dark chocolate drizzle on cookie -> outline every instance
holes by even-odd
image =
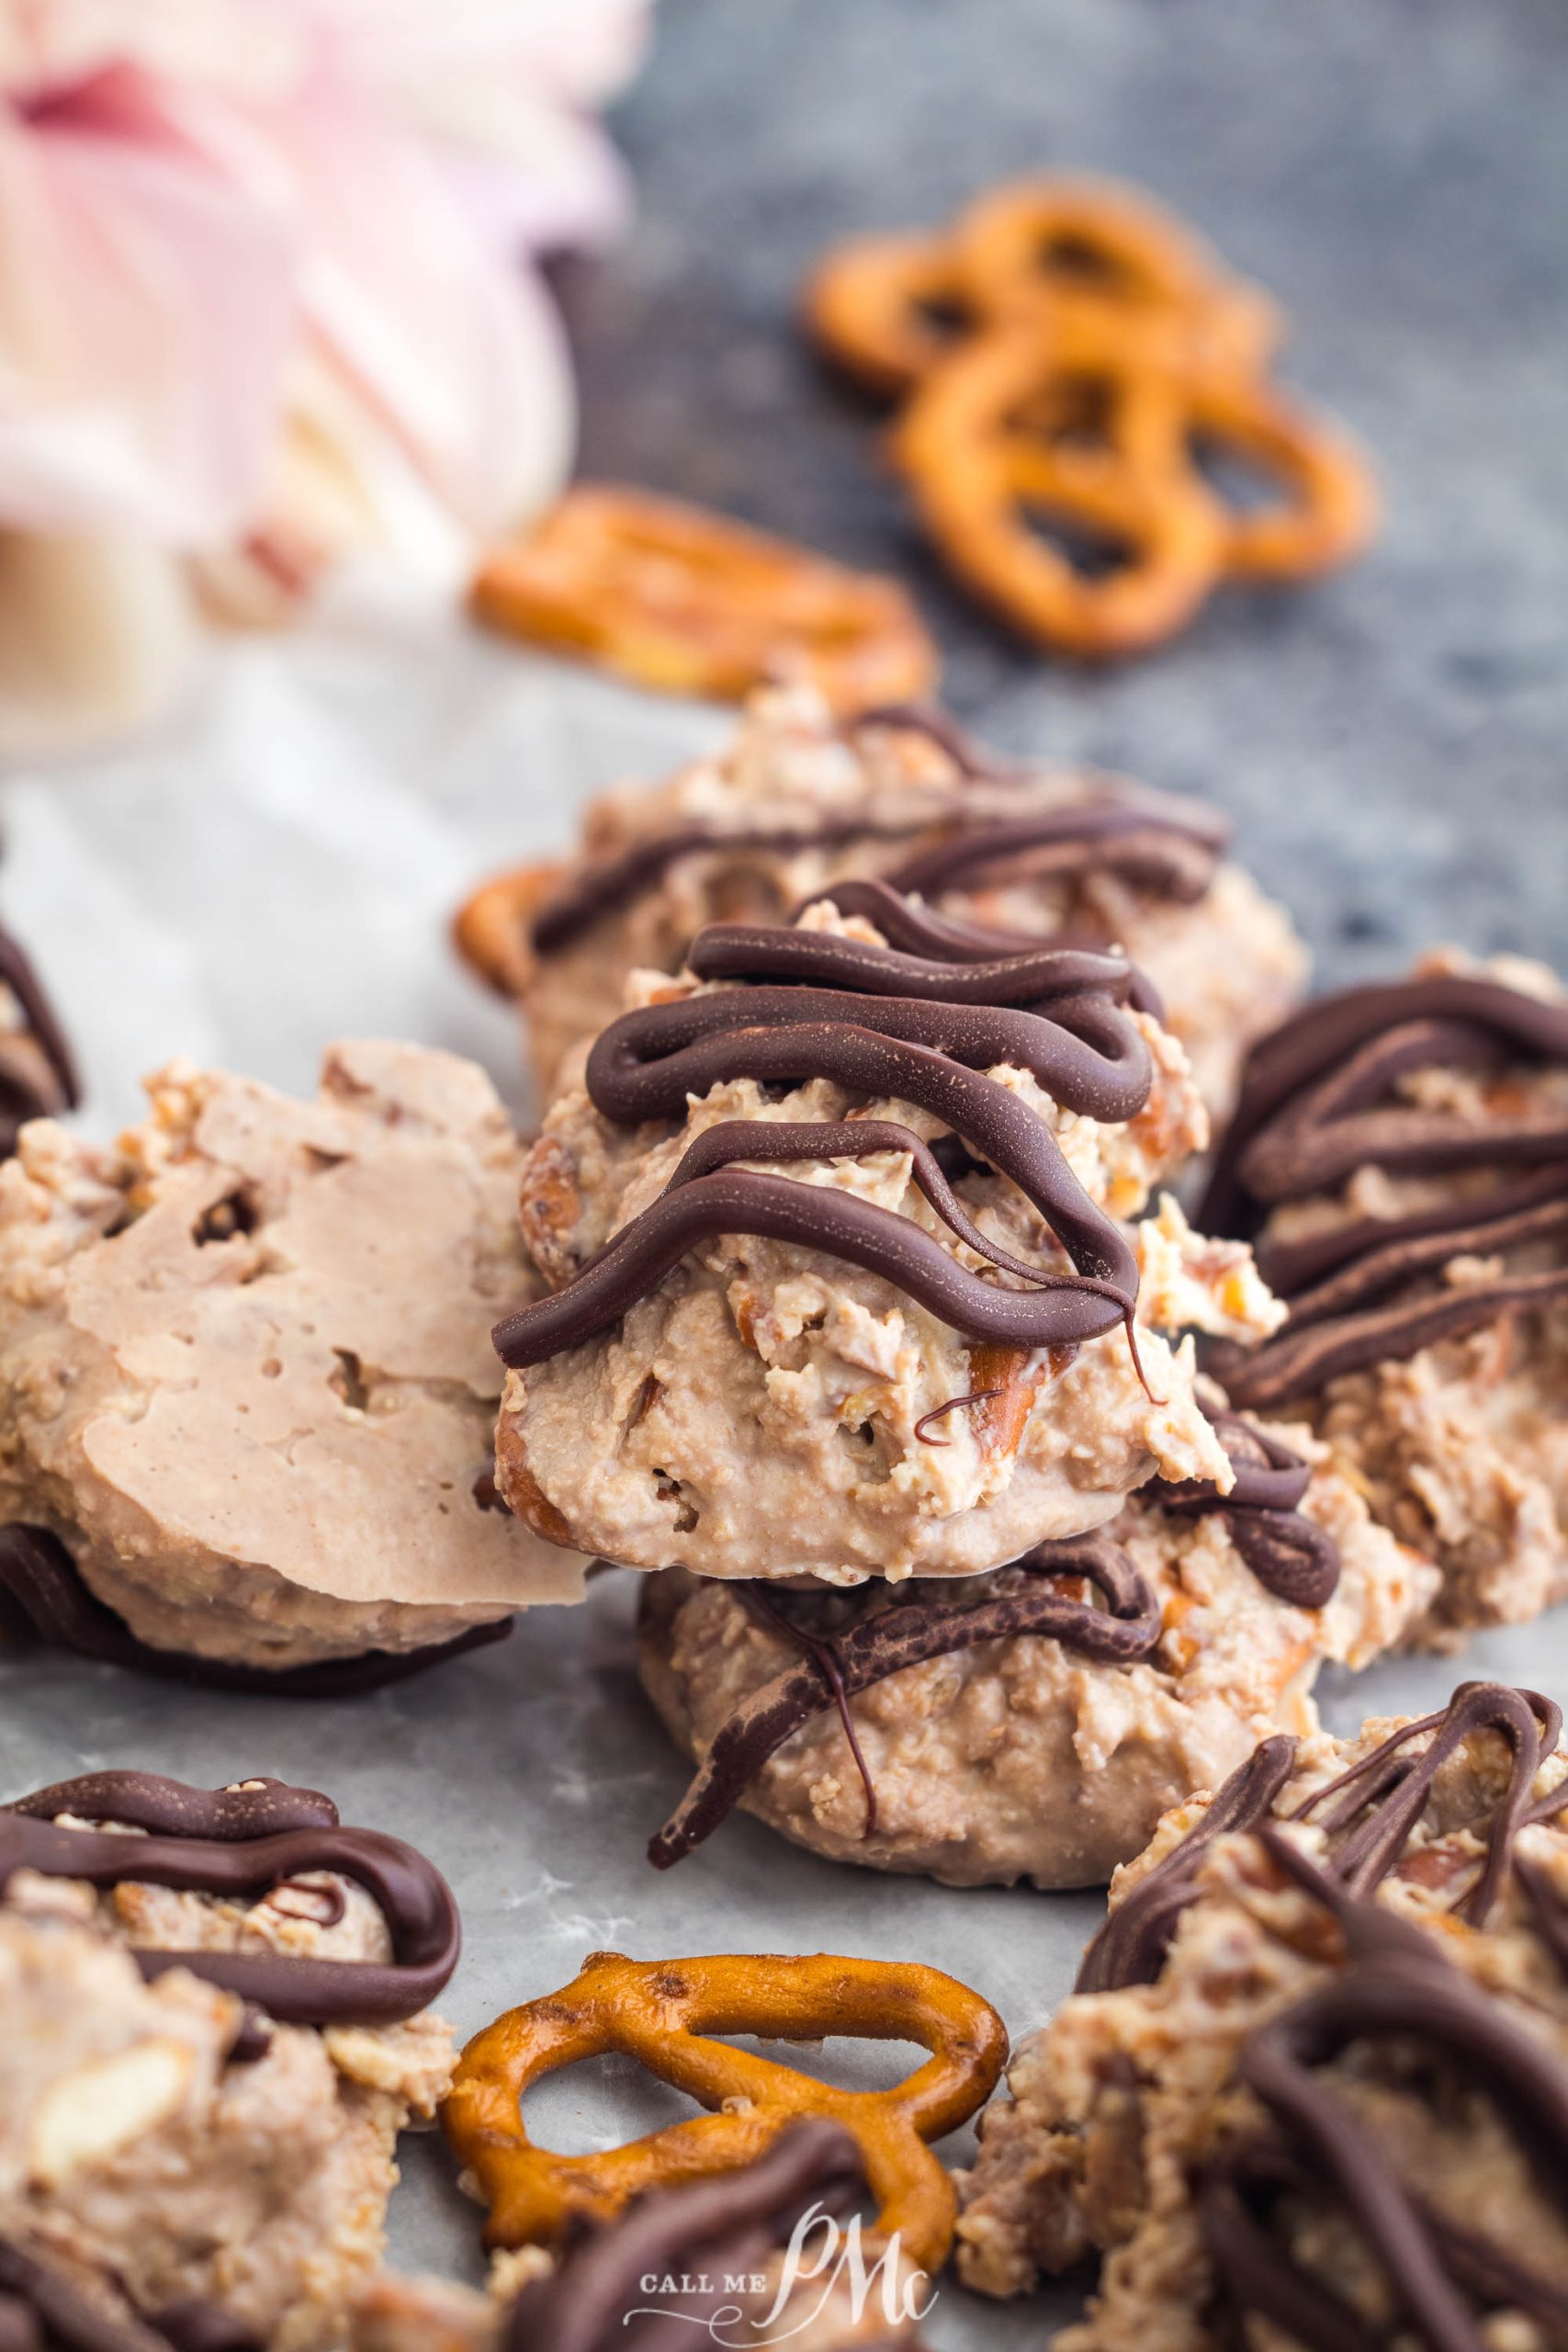
[[[1077,1989],[1096,1992],[1155,1981],[1180,1912],[1197,1897],[1202,1851],[1224,1833],[1251,1830],[1280,1877],[1303,1889],[1333,1917],[1345,1951],[1344,1966],[1299,2002],[1266,2021],[1242,2046],[1237,2073],[1267,2113],[1272,2129],[1220,2150],[1199,2186],[1200,2217],[1222,2300],[1231,2312],[1266,2318],[1307,2352],[1387,2352],[1394,2343],[1416,2342],[1436,2352],[1483,2352],[1481,2313],[1512,2308],[1537,2319],[1551,2345],[1568,2342],[1568,2290],[1405,2187],[1372,2130],[1321,2072],[1351,2045],[1424,2049],[1487,2099],[1525,2147],[1536,2180],[1560,2198],[1568,2180],[1568,2067],[1449,1960],[1440,1939],[1372,1900],[1376,1887],[1397,1871],[1442,1770],[1477,1732],[1496,1733],[1511,1751],[1501,1794],[1468,1829],[1483,1842],[1481,1865],[1452,1916],[1483,1928],[1512,1871],[1551,1951],[1568,1960],[1560,1905],[1540,1871],[1515,1850],[1520,1829],[1568,1808],[1568,1781],[1534,1797],[1531,1783],[1561,1736],[1561,1711],[1534,1692],[1477,1682],[1460,1687],[1448,1709],[1406,1725],[1363,1759],[1304,1798],[1285,1819],[1315,1822],[1327,1838],[1327,1858],[1317,1862],[1276,1826],[1278,1800],[1292,1771],[1292,1741],[1271,1741],[1219,1792],[1204,1820],[1119,1905],[1088,1955]],[[1334,2200],[1375,2257],[1395,2312],[1386,2328],[1350,2303],[1328,2277],[1298,2262],[1271,2222],[1279,2196]]]
[[[1561,2282],[1535,2275],[1513,2252],[1433,2209],[1401,2179],[1373,2131],[1320,2074],[1349,2047],[1421,2047],[1487,2099],[1529,2153],[1533,2178],[1561,2200],[1568,2173],[1568,2072],[1539,2037],[1511,2020],[1417,1928],[1402,1938],[1379,1932],[1404,1925],[1377,1911],[1361,1920],[1338,1908],[1350,1956],[1343,1971],[1256,2031],[1243,2047],[1237,2070],[1274,2127],[1269,2141],[1235,2148],[1215,2161],[1199,2193],[1201,2227],[1223,2295],[1234,2309],[1268,2318],[1309,2352],[1385,2352],[1396,2343],[1416,2342],[1434,2352],[1485,2352],[1480,2317],[1485,2308],[1518,2310],[1545,2324],[1547,2343],[1562,2345],[1568,2326],[1568,2295]],[[1270,2209],[1281,2187],[1337,2203],[1375,2258],[1395,2308],[1392,2325],[1372,2324],[1323,2274],[1305,2267],[1269,2225]]]
[[[827,1636],[809,1632],[801,1658],[750,1694],[720,1725],[682,1804],[648,1846],[649,1860],[659,1869],[670,1868],[705,1840],[727,1817],[770,1758],[804,1724],[837,1703],[914,1664],[982,1643],[1030,1634],[1055,1639],[1078,1655],[1101,1663],[1126,1664],[1149,1654],[1160,1636],[1160,1612],[1146,1585],[1121,1547],[1101,1535],[1039,1544],[998,1576],[984,1598],[971,1601],[936,1601],[899,1593],[876,1596],[878,1605]],[[1103,1598],[1102,1609],[1058,1589],[1062,1578],[1089,1580]],[[784,1614],[784,1595],[768,1590],[770,1611]]]
[[[1213,1481],[1193,1479],[1164,1483],[1151,1490],[1161,1508],[1183,1515],[1219,1515],[1235,1547],[1259,1583],[1274,1596],[1294,1606],[1312,1610],[1325,1606],[1337,1588],[1341,1562],[1335,1540],[1297,1508],[1311,1483],[1311,1466],[1289,1446],[1233,1413],[1221,1411],[1209,1414],[1235,1474],[1234,1487],[1224,1495]]]
[[[925,954],[784,927],[711,925],[692,944],[690,966],[698,978],[747,983],[627,1013],[601,1034],[587,1062],[586,1089],[603,1116],[623,1125],[684,1118],[688,1098],[737,1077],[795,1085],[820,1077],[853,1092],[909,1102],[941,1118],[975,1158],[1010,1178],[1038,1211],[1075,1268],[1066,1274],[1014,1258],[984,1237],[963,1211],[930,1148],[898,1122],[728,1123],[695,1139],[660,1198],[628,1224],[566,1288],[504,1318],[492,1335],[502,1360],[515,1368],[540,1362],[611,1327],[696,1247],[728,1232],[795,1242],[883,1276],[971,1340],[1031,1349],[1078,1344],[1122,1323],[1131,1335],[1138,1271],[1127,1238],[1083,1191],[1046,1126],[1019,1097],[984,1073],[1002,1062],[1029,1071],[1066,1109],[1112,1124],[1131,1119],[1147,1100],[1153,1072],[1146,1042],[1125,1008],[1132,971],[1122,958],[1059,948],[956,962],[934,934]],[[914,1221],[840,1190],[728,1165],[737,1159],[822,1160],[890,1148],[911,1153],[917,1184],[957,1238],[1030,1288],[1006,1288],[972,1272]]]
[[[795,828],[683,826],[586,866],[535,916],[529,935],[535,954],[545,957],[573,944],[595,923],[658,888],[671,867],[687,855],[762,852],[784,857],[875,842],[924,842],[886,876],[898,888],[930,896],[1000,880],[1010,873],[1076,880],[1100,871],[1155,895],[1192,902],[1205,893],[1230,834],[1227,820],[1205,803],[1142,788],[1111,786],[1079,800],[1063,802],[1055,786],[1045,795],[1027,772],[994,760],[941,714],[908,706],[888,706],[861,713],[849,731],[879,729],[921,733],[947,753],[958,775],[947,806],[912,820],[835,819]],[[988,803],[976,801],[976,786],[992,787]]]
[[[78,1103],[79,1083],[70,1046],[28,957],[17,941],[0,926],[0,986],[9,991],[20,1016],[19,1029],[0,1029],[0,1159],[13,1153],[20,1127],[33,1118],[53,1115]]]
[[[1519,1829],[1568,1809],[1568,1782],[1532,1802],[1530,1787],[1541,1766],[1555,1753],[1562,1727],[1561,1709],[1537,1692],[1478,1680],[1458,1686],[1447,1709],[1410,1722],[1356,1764],[1309,1794],[1286,1819],[1314,1822],[1331,1842],[1331,1858],[1321,1876],[1349,1898],[1364,1902],[1397,1867],[1443,1767],[1475,1733],[1494,1731],[1509,1747],[1511,1762],[1504,1792],[1484,1825],[1482,1867],[1456,1914],[1476,1928],[1484,1925],[1510,1869],[1522,1868],[1514,1848]],[[1222,1785],[1195,1826],[1115,1905],[1085,1954],[1075,1990],[1096,1993],[1156,1981],[1181,1915],[1198,1894],[1200,1868],[1209,1848],[1222,1836],[1265,1830],[1295,1769],[1296,1740],[1282,1734],[1268,1740]]]
[[[511,1618],[479,1625],[446,1642],[403,1652],[371,1651],[356,1657],[271,1668],[171,1651],[146,1644],[89,1590],[65,1544],[50,1531],[20,1523],[0,1524],[0,1643],[28,1644],[199,1687],[292,1698],[337,1699],[366,1694],[401,1681],[462,1654],[505,1638],[513,1629]]]
[[[1216,1347],[1210,1360],[1235,1402],[1267,1410],[1319,1390],[1328,1381],[1568,1296],[1568,1111],[1495,1108],[1481,1120],[1403,1101],[1390,1090],[1419,1068],[1452,1068],[1489,1077],[1515,1065],[1568,1065],[1568,1009],[1480,977],[1438,975],[1345,991],[1305,1009],[1254,1048],[1246,1067],[1240,1102],[1199,1218],[1204,1231],[1252,1234],[1273,1205],[1334,1189],[1362,1166],[1401,1176],[1495,1170],[1498,1181],[1479,1192],[1467,1187],[1450,1203],[1396,1218],[1362,1217],[1293,1242],[1259,1241],[1259,1271],[1292,1308],[1290,1324],[1254,1351]],[[1511,1258],[1523,1250],[1561,1261],[1499,1271],[1449,1286],[1442,1271],[1454,1258]]]
[[[701,2342],[710,2317],[737,2300],[726,2278],[761,2272],[813,2206],[836,2215],[852,2206],[863,2188],[863,2165],[852,2135],[825,2118],[808,2118],[790,2124],[759,2159],[741,2170],[649,2193],[632,2203],[619,2218],[584,2229],[552,2275],[529,2281],[507,2308],[499,2352],[660,2352],[689,2334]],[[675,2295],[650,2296],[641,2283],[649,2275],[694,2282]]]
[[[181,1967],[243,1997],[283,2023],[386,2025],[411,2018],[433,2002],[456,1968],[461,1940],[457,1905],[441,1874],[412,1847],[377,1831],[341,1827],[332,1801],[318,1792],[267,1780],[220,1791],[199,1790],[153,1773],[114,1770],[64,1781],[0,1806],[0,1883],[20,1869],[107,1888],[132,1882],[239,1900],[314,1871],[334,1871],[357,1883],[372,1896],[386,1921],[395,1958],[389,1963],[266,1953],[130,1948],[144,1978]],[[127,1830],[78,1829],[56,1826],[60,1815],[127,1824]]]

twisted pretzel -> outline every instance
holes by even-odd
[[[1363,459],[1341,433],[1279,395],[1265,379],[1282,321],[1267,295],[1227,274],[1205,245],[1137,192],[1107,183],[1050,179],[1009,185],[976,201],[947,232],[856,241],[829,255],[807,282],[806,322],[820,345],[860,383],[878,394],[910,396],[893,447],[928,529],[961,578],[1025,633],[1082,657],[1130,652],[1168,636],[1190,617],[1223,576],[1280,581],[1315,575],[1359,550],[1375,524],[1376,496]],[[1234,456],[1273,485],[1274,498],[1256,510],[1232,503],[1202,472],[1203,453]],[[1110,571],[1077,562],[1029,528],[1031,513],[1081,535],[1115,560]]]
[[[1182,469],[1179,414],[1159,386],[1119,368],[1111,441],[1105,447],[1077,447],[1069,434],[1030,433],[1027,402],[1042,382],[1040,334],[1029,326],[976,341],[931,373],[904,414],[893,448],[922,520],[962,580],[1025,633],[1084,657],[1129,652],[1160,641],[1188,622],[1209,594],[1224,568],[1225,525],[1220,504],[1197,476]],[[1077,528],[1117,556],[1116,567],[1099,575],[1080,566],[1031,528],[1031,512]]]
[[[976,1994],[930,1966],[829,1956],[718,1956],[643,1962],[599,1951],[563,1991],[509,2011],[466,2046],[442,2117],[447,2138],[490,2208],[487,2245],[558,2244],[578,2218],[607,2219],[641,2193],[735,2170],[754,2161],[795,2118],[818,2115],[840,2122],[856,2141],[878,2210],[874,2228],[924,2270],[938,2269],[951,2246],[957,2200],[945,2170],[925,2144],[966,2121],[994,2088],[1008,2051],[999,2016]],[[522,2123],[521,2100],[543,2075],[610,2051],[630,2057],[710,2111],[605,2151],[566,2156],[534,2145]],[[919,2041],[931,2054],[915,2073],[889,2090],[852,2093],[711,2037],[734,2033],[813,2042],[829,2036]]]
[[[509,633],[600,662],[651,688],[721,700],[741,700],[757,684],[783,672],[810,678],[840,713],[924,695],[935,684],[936,651],[903,589],[888,579],[847,570],[818,555],[695,506],[617,486],[581,484],[570,491],[526,538],[491,552],[472,585],[469,601],[476,616]]]

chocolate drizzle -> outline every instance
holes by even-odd
[[[340,1698],[365,1694],[392,1685],[468,1651],[503,1639],[513,1630],[510,1618],[474,1627],[447,1642],[403,1652],[367,1652],[356,1657],[315,1661],[288,1668],[268,1668],[164,1650],[141,1642],[118,1615],[90,1592],[65,1545],[48,1530],[13,1522],[0,1527],[0,1641],[35,1644],[136,1671],[207,1688],[294,1698]]]
[[[535,954],[545,957],[575,944],[594,924],[660,888],[671,866],[689,855],[761,851],[782,857],[871,842],[923,843],[902,862],[891,858],[888,877],[897,888],[933,895],[1014,876],[1077,879],[1102,871],[1157,896],[1190,902],[1204,895],[1229,836],[1228,822],[1204,803],[1144,789],[1115,787],[1064,803],[1057,786],[1043,787],[1026,772],[994,760],[942,714],[907,706],[888,706],[861,713],[850,732],[878,729],[920,733],[947,753],[957,775],[946,805],[901,822],[862,817],[794,827],[686,825],[588,865],[534,917],[530,936]]]
[[[212,2303],[189,2298],[151,2316],[134,2312],[129,2304],[65,2272],[55,2262],[0,2238],[0,2352],[261,2352],[262,2339],[255,2332]]]
[[[1267,1738],[1216,1792],[1197,1825],[1112,1907],[1087,1950],[1073,1989],[1079,1994],[1100,1993],[1154,1982],[1157,1978],[1179,1918],[1200,1894],[1199,1865],[1220,1837],[1255,1828],[1269,1814],[1293,1770],[1297,1742],[1286,1734]]]
[[[272,1781],[214,1792],[141,1771],[115,1770],[62,1782],[0,1807],[0,1883],[21,1868],[107,1888],[128,1883],[147,1883],[234,1899],[261,1894],[306,1872],[335,1871],[362,1884],[385,1917],[395,1957],[388,1963],[262,1953],[131,1948],[144,1978],[181,1967],[252,2002],[281,2022],[389,2024],[409,2018],[428,2006],[452,1975],[459,1951],[459,1919],[450,1891],[428,1860],[401,1841],[375,1831],[339,1827],[335,1806],[321,1794]],[[77,1829],[55,1826],[61,1814],[128,1824],[130,1831]]]
[[[1039,810],[1024,817],[958,830],[897,865],[884,877],[895,889],[931,898],[1023,874],[1029,878],[1080,878],[1094,870],[1110,874],[1135,888],[1182,903],[1194,903],[1207,892],[1230,829],[1217,814],[1194,803],[1162,803],[1150,798],[1110,798]]]
[[[1131,1335],[1138,1271],[1127,1238],[1082,1190],[1044,1123],[986,1070],[1003,1063],[1030,1071],[1066,1109],[1109,1123],[1129,1120],[1146,1102],[1153,1074],[1145,1040],[1124,1008],[1132,970],[1120,957],[1050,948],[959,963],[908,909],[925,954],[785,928],[714,925],[697,935],[689,960],[698,978],[750,982],[627,1013],[603,1033],[588,1058],[586,1088],[599,1112],[621,1125],[684,1117],[689,1098],[738,1077],[795,1085],[818,1077],[861,1094],[909,1102],[939,1117],[976,1159],[1010,1177],[1041,1215],[1076,1270],[1065,1274],[1014,1258],[986,1238],[962,1210],[932,1152],[897,1121],[728,1122],[696,1137],[659,1199],[628,1224],[565,1289],[503,1319],[492,1335],[502,1358],[514,1368],[540,1362],[611,1327],[696,1247],[728,1232],[796,1242],[883,1276],[971,1340],[1032,1349],[1076,1345],[1122,1323]],[[915,1222],[840,1189],[729,1166],[738,1159],[819,1160],[888,1149],[910,1153],[915,1182],[957,1238],[1030,1288],[1005,1288],[969,1270]]]
[[[585,2230],[553,2275],[528,2281],[506,2311],[499,2352],[661,2352],[690,2335],[694,2343],[706,2337],[708,2320],[737,2300],[726,2278],[761,2272],[814,2205],[835,2215],[853,2204],[864,2185],[862,2160],[853,2139],[839,2125],[820,2117],[793,2121],[757,2161],[741,2170],[652,2192],[632,2203],[619,2219]],[[652,2293],[641,2283],[649,2277],[682,2280],[679,2293]]]
[[[1340,1569],[1339,1551],[1332,1538],[1297,1508],[1310,1485],[1311,1466],[1288,1446],[1231,1412],[1213,1412],[1209,1416],[1236,1475],[1232,1489],[1224,1495],[1212,1481],[1192,1479],[1165,1483],[1153,1490],[1160,1508],[1183,1515],[1219,1514],[1235,1548],[1259,1583],[1278,1599],[1304,1609],[1322,1609],[1337,1590]]]
[[[1123,1551],[1102,1535],[1038,1545],[1000,1574],[1008,1579],[978,1600],[953,1602],[895,1598],[824,1638],[810,1637],[804,1657],[750,1694],[719,1726],[694,1781],[674,1814],[649,1843],[649,1860],[659,1869],[670,1868],[705,1840],[725,1819],[770,1758],[802,1726],[832,1705],[917,1663],[981,1643],[1032,1634],[1055,1639],[1079,1655],[1100,1662],[1127,1663],[1148,1655],[1159,1638],[1162,1622],[1154,1598]],[[1100,1590],[1105,1608],[1069,1597],[1056,1588],[1063,1578],[1086,1578]],[[777,1610],[782,1595],[770,1592],[769,1602]]]
[[[1291,1304],[1291,1323],[1255,1351],[1217,1347],[1210,1358],[1235,1401],[1266,1410],[1314,1392],[1333,1379],[1568,1297],[1568,1109],[1491,1108],[1481,1120],[1403,1101],[1391,1090],[1414,1069],[1443,1067],[1493,1077],[1516,1065],[1568,1065],[1568,1010],[1483,978],[1442,975],[1346,991],[1305,1009],[1254,1049],[1247,1064],[1240,1103],[1199,1218],[1204,1231],[1254,1233],[1272,1206],[1333,1189],[1362,1167],[1400,1177],[1495,1170],[1497,1182],[1478,1192],[1467,1185],[1449,1203],[1391,1218],[1362,1216],[1292,1241],[1259,1240],[1257,1260],[1267,1282]],[[1509,1257],[1523,1250],[1554,1261],[1445,1284],[1442,1273],[1452,1259]]]
[[[0,927],[0,985],[10,992],[20,1016],[20,1029],[0,1029],[0,1159],[12,1154],[19,1129],[29,1120],[75,1107],[79,1100],[79,1084],[70,1046],[28,957],[14,938]]]
[[[1412,2339],[1434,2352],[1485,2352],[1476,2304],[1519,2310],[1547,2324],[1549,2343],[1562,2343],[1568,2299],[1561,2283],[1537,2277],[1508,2250],[1433,2210],[1399,2178],[1375,2132],[1319,2073],[1352,2045],[1423,2046],[1487,2100],[1529,2154],[1532,2177],[1562,2204],[1568,2177],[1568,2072],[1536,2034],[1513,2022],[1417,1928],[1399,1939],[1374,1931],[1404,1924],[1375,1914],[1357,1949],[1357,1924],[1346,1928],[1352,1951],[1346,1969],[1254,2033],[1241,2052],[1238,2073],[1271,2119],[1279,2144],[1238,2148],[1216,2164],[1200,2193],[1203,2238],[1232,2307],[1269,2318],[1309,2352],[1378,2352]],[[1394,2304],[1395,2318],[1387,2329],[1371,2324],[1325,2277],[1302,2266],[1269,2225],[1269,2207],[1281,2185],[1332,2199],[1373,2254]]]
[[[1514,2309],[1535,2318],[1551,2345],[1568,2342],[1568,2289],[1405,2185],[1370,2123],[1324,2071],[1354,2044],[1359,2079],[1384,2047],[1407,2082],[1410,2053],[1426,2052],[1487,2102],[1526,2152],[1533,2178],[1561,2203],[1568,2193],[1568,2066],[1448,1957],[1444,1939],[1371,1898],[1399,1867],[1443,1769],[1477,1732],[1496,1733],[1511,1751],[1502,1793],[1467,1827],[1483,1845],[1479,1870],[1450,1916],[1483,1928],[1512,1871],[1551,1951],[1568,1962],[1561,1907],[1542,1871],[1515,1851],[1519,1830],[1568,1809],[1568,1782],[1533,1797],[1532,1781],[1560,1739],[1561,1712],[1536,1693],[1476,1682],[1460,1687],[1448,1709],[1410,1724],[1299,1804],[1286,1819],[1314,1822],[1325,1834],[1327,1858],[1317,1862],[1269,1819],[1292,1770],[1291,1741],[1271,1742],[1224,1786],[1201,1823],[1116,1908],[1087,1958],[1077,1989],[1095,1993],[1156,1978],[1179,1912],[1198,1895],[1202,1851],[1224,1832],[1252,1830],[1277,1871],[1331,1914],[1344,1950],[1344,1964],[1301,2000],[1266,2020],[1241,2046],[1237,2075],[1268,2115],[1270,2130],[1222,2145],[1199,2184],[1200,2220],[1222,2300],[1233,2313],[1264,2317],[1308,2352],[1384,2352],[1409,2341],[1439,2352],[1483,2352],[1483,2314]],[[1325,2272],[1299,2262],[1273,2222],[1280,2196],[1335,2204],[1377,2261],[1393,2309],[1387,2324],[1369,2318]]]

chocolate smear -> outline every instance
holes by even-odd
[[[1311,1468],[1292,1449],[1232,1412],[1213,1412],[1208,1415],[1235,1471],[1235,1485],[1224,1495],[1213,1481],[1192,1479],[1163,1483],[1150,1490],[1160,1508],[1183,1515],[1219,1514],[1236,1550],[1263,1588],[1288,1604],[1306,1609],[1324,1608],[1337,1588],[1341,1563],[1336,1542],[1297,1508],[1310,1483]]]
[[[1250,2036],[1239,2054],[1239,2075],[1272,2121],[1275,2143],[1239,2148],[1216,2161],[1200,2194],[1202,2235],[1231,2308],[1268,2318],[1310,2352],[1380,2352],[1410,2339],[1437,2352],[1485,2352],[1480,2306],[1519,2311],[1545,2324],[1548,2343],[1563,2343],[1568,2301],[1562,2283],[1539,2277],[1514,2252],[1429,2207],[1400,2177],[1371,2125],[1324,2072],[1354,2045],[1361,2072],[1380,2045],[1419,2049],[1489,2103],[1526,2153],[1533,2178],[1568,2211],[1568,2071],[1538,2033],[1528,2030],[1446,1957],[1434,1937],[1325,1886],[1325,1898],[1347,1936],[1348,1965]],[[1394,2309],[1389,2326],[1367,2319],[1326,2278],[1300,2263],[1270,2223],[1270,2206],[1281,2182],[1313,2201],[1327,2197],[1373,2255]],[[1298,1854],[1292,1873],[1308,1889],[1320,1875]]]
[[[1063,801],[1055,784],[1045,791],[1025,772],[996,761],[941,714],[901,705],[862,712],[847,731],[881,727],[919,732],[947,752],[957,775],[947,802],[902,822],[868,817],[826,819],[814,825],[780,827],[685,824],[586,866],[535,915],[529,933],[533,951],[544,957],[573,945],[596,923],[659,889],[671,867],[689,856],[759,852],[781,857],[881,842],[922,843],[890,876],[897,888],[931,893],[1039,874],[1076,880],[1103,871],[1156,896],[1191,901],[1207,890],[1231,831],[1227,820],[1204,802],[1114,784],[1079,800]]]
[[[0,2238],[0,2352],[262,2352],[262,2337],[212,2303],[190,2298],[152,2317],[134,2311],[123,2295],[64,2269],[47,2256]]]
[[[1510,1750],[1510,1769],[1501,1799],[1476,1830],[1483,1844],[1482,1866],[1457,1915],[1474,1927],[1483,1926],[1510,1869],[1520,1867],[1514,1847],[1520,1828],[1568,1810],[1568,1782],[1532,1801],[1532,1781],[1558,1747],[1562,1711],[1539,1693],[1479,1680],[1459,1686],[1446,1709],[1410,1723],[1354,1765],[1304,1798],[1287,1819],[1315,1822],[1330,1843],[1330,1860],[1314,1877],[1326,1891],[1325,1901],[1342,1894],[1391,1932],[1404,1924],[1366,1906],[1377,1885],[1397,1869],[1444,1765],[1477,1733],[1495,1732]],[[1180,1915],[1200,1892],[1199,1868],[1214,1839],[1232,1833],[1260,1832],[1283,1868],[1314,1867],[1269,1830],[1277,1802],[1295,1769],[1296,1742],[1282,1734],[1266,1741],[1222,1786],[1193,1829],[1114,1906],[1087,1951],[1075,1990],[1096,1992],[1156,1981]]]

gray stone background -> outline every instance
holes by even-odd
[[[662,0],[655,53],[617,123],[639,186],[640,223],[624,250],[576,276],[569,298],[586,393],[585,469],[678,491],[911,580],[947,651],[950,698],[1009,745],[1085,756],[1217,797],[1236,812],[1252,862],[1290,898],[1329,973],[1393,966],[1434,932],[1562,957],[1562,858],[1568,677],[1568,14],[1558,0]],[[827,243],[847,232],[935,223],[987,182],[1045,165],[1127,175],[1172,204],[1283,301],[1294,323],[1282,373],[1340,413],[1378,456],[1390,505],[1385,537],[1359,569],[1304,592],[1224,591],[1190,632],[1157,655],[1111,672],[1077,672],[1017,644],[949,589],[915,538],[897,485],[876,466],[876,414],[822,374],[794,328],[800,276]]]

